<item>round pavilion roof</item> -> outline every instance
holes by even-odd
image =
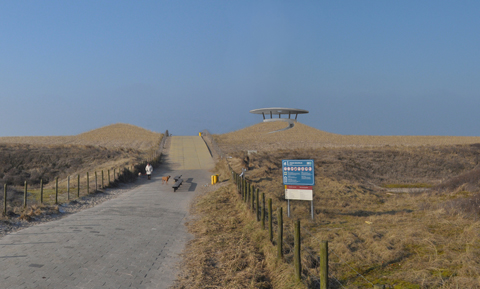
[[[257,114],[262,114],[263,118],[263,122],[282,121],[288,122],[289,126],[285,128],[275,131],[270,133],[286,130],[294,127],[296,121],[299,114],[305,114],[309,112],[307,110],[292,108],[286,108],[274,107],[272,108],[266,108],[256,109],[250,110],[250,113]],[[281,118],[282,113],[284,115],[288,115],[288,118]],[[278,119],[273,117],[278,115]],[[293,120],[292,117],[294,114],[295,118]],[[266,117],[270,116],[270,118]]]
[[[292,115],[295,114],[305,114],[309,112],[309,111],[301,109],[291,108],[286,108],[275,107],[271,108],[263,108],[250,110],[250,113],[259,114],[271,114],[275,115],[288,114]]]

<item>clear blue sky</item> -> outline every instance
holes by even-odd
[[[158,132],[168,130],[177,135],[193,135],[206,128],[213,133],[224,133],[258,123],[262,117],[248,113],[250,109],[268,107],[290,107],[310,110],[310,114],[298,116],[301,122],[319,129],[340,134],[397,135],[451,135],[480,136],[480,1],[96,1],[0,1],[0,136],[31,135],[72,135],[118,122],[133,124]]]

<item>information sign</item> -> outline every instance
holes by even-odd
[[[311,186],[288,185],[287,185],[285,187],[285,199],[290,200],[302,200],[313,201],[313,187]]]
[[[315,182],[314,175],[314,161],[310,159],[311,160],[282,160],[283,184],[286,185],[294,185],[313,186]]]

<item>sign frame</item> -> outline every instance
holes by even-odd
[[[282,179],[285,186],[285,198],[288,202],[287,211],[290,218],[290,200],[306,200],[311,202],[311,218],[314,219],[313,194],[313,187],[315,184],[314,161],[313,159],[299,159],[295,160],[289,159],[282,159]]]
[[[287,159],[283,159],[282,162],[282,176],[283,184],[287,185],[315,186],[314,159],[301,159],[297,160]]]

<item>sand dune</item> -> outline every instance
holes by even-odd
[[[96,129],[74,136],[40,136],[30,137],[26,136],[22,137],[0,137],[0,143],[13,143],[39,145],[88,145],[108,147],[115,147],[132,148],[142,150],[146,150],[150,149],[159,142],[162,134],[150,131],[134,125],[126,124],[114,124]]]
[[[331,133],[319,130],[301,123],[297,122],[293,128],[283,131],[271,133],[270,132],[286,127],[288,123],[278,122],[262,123],[264,122],[232,132],[214,136],[221,148],[226,152],[240,150],[261,150],[309,148],[334,147],[374,147],[390,145],[391,146],[410,146],[433,145],[448,145],[480,143],[480,137],[438,136],[373,136],[351,135],[343,135]]]

